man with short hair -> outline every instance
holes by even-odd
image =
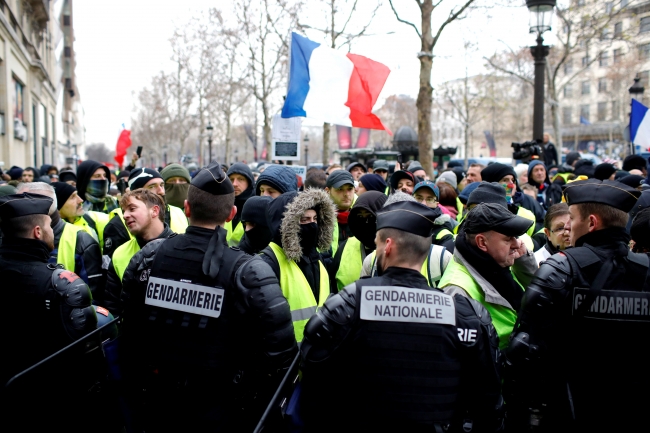
[[[272,270],[259,256],[250,256],[237,249],[228,247],[224,225],[236,215],[234,187],[218,163],[214,162],[196,174],[192,180],[185,207],[190,223],[185,233],[150,242],[133,257],[123,276],[124,324],[121,339],[125,380],[133,392],[127,398],[136,417],[134,423],[140,431],[252,431],[297,352],[290,309]]]
[[[538,189],[537,200],[544,209],[545,211],[554,204],[561,202],[562,194],[562,187],[557,183],[551,183],[547,173],[546,167],[542,161],[534,160],[529,164],[528,173],[528,183],[534,186]]]
[[[416,160],[410,162],[408,166],[408,171],[414,175],[416,177],[420,179],[426,180],[427,176],[425,171],[420,162]]]
[[[96,240],[102,249],[104,244],[104,239],[103,237],[104,229],[110,220],[108,215],[101,212],[83,210],[83,201],[78,195],[76,187],[66,182],[54,182],[50,185],[54,187],[57,199],[57,205],[59,212],[61,218],[69,223],[79,226]]]
[[[566,227],[568,221],[570,216],[569,209],[566,203],[559,203],[550,207],[545,217],[544,224],[544,233],[547,240],[542,247],[534,253],[536,261],[539,265],[554,254],[564,250],[570,246],[570,227]]]
[[[543,136],[542,146],[544,163],[546,167],[550,167],[551,165],[555,165],[559,163],[557,151],[554,145],[551,140],[550,133],[544,133]]]
[[[37,180],[40,175],[37,169],[36,169],[32,167],[28,167],[23,170],[21,181],[21,182],[26,183],[33,182]]]
[[[301,407],[306,430],[319,432],[400,431],[416,432],[461,431],[463,424],[472,426],[478,431],[496,431],[501,424],[500,379],[497,366],[498,342],[487,312],[479,303],[461,296],[449,296],[430,286],[420,271],[430,251],[430,237],[436,212],[418,203],[409,201],[393,203],[377,211],[376,260],[381,276],[361,279],[347,286],[326,301],[307,324],[301,348],[302,358]],[[342,395],[352,402],[352,411],[332,411],[325,417],[322,410]]]
[[[54,187],[43,182],[20,183],[17,189],[17,193],[29,192],[50,197],[53,201],[49,214],[54,235],[54,247],[50,256],[50,263],[54,264],[61,263],[66,270],[74,272],[88,285],[96,302],[100,302],[103,297],[105,286],[105,278],[102,267],[102,254],[98,241],[91,235],[78,226],[69,223],[62,219],[58,210],[57,196]]]
[[[338,170],[329,175],[326,184],[325,192],[327,192],[337,209],[337,224],[335,224],[331,250],[331,256],[333,257],[338,249],[339,245],[349,237],[352,236],[348,224],[349,213],[355,199],[354,190],[354,178],[350,172],[342,170]]]
[[[14,376],[96,329],[97,317],[91,305],[92,296],[87,285],[73,272],[48,262],[55,244],[50,214],[54,199],[44,195],[25,192],[0,197],[0,227],[3,233],[3,243],[0,247],[0,280],[3,288],[2,293],[3,311],[0,317],[0,325],[4,331],[3,340],[3,361],[0,367],[0,382],[5,384]],[[87,431],[89,425],[85,415],[89,412],[84,403],[88,398],[87,390],[80,385],[88,361],[84,357],[84,347],[77,347],[78,351],[67,351],[40,368],[24,375],[11,384],[3,387],[3,414],[0,423],[4,431],[46,431],[52,429],[59,431]],[[74,415],[62,413],[56,399],[61,399],[79,410]],[[92,347],[92,340],[88,340],[86,348]],[[33,412],[38,406],[38,413]]]
[[[310,168],[307,172],[306,176],[305,185],[305,189],[312,188],[325,189],[327,180],[327,176],[324,170],[316,168]]]
[[[474,182],[482,182],[481,172],[486,166],[482,164],[476,163],[471,163],[467,171],[466,184],[470,184]]]
[[[650,387],[650,376],[644,373],[650,360],[644,342],[650,330],[648,307],[650,303],[650,281],[648,255],[629,252],[629,236],[625,230],[629,212],[635,205],[640,192],[616,181],[590,179],[567,183],[563,193],[571,215],[564,227],[570,231],[571,248],[555,254],[542,263],[522,299],[522,307],[506,354],[505,373],[506,400],[513,423],[513,431],[524,431],[530,428],[531,416],[541,431],[601,432],[606,431],[643,431],[648,425],[643,415],[650,403],[648,395],[637,391]]]
[[[133,238],[129,231],[125,220],[122,214],[122,209],[120,208],[111,213],[112,217],[104,230],[104,254],[110,257],[112,257],[116,249]],[[164,179],[158,171],[148,168],[136,168],[131,171],[128,181],[128,188],[132,191],[142,188],[150,191],[160,196],[164,202],[166,194]],[[174,233],[184,233],[188,225],[188,221],[183,210],[175,206],[167,204],[163,213],[164,221]]]
[[[443,246],[452,253],[454,249],[454,240],[453,231],[456,223],[448,214],[442,214],[436,218],[432,235],[432,243]],[[426,180],[416,185],[413,192],[413,196],[416,201],[432,209],[439,209],[439,189],[435,183],[431,181]]]
[[[471,210],[466,217],[456,239],[453,259],[447,267],[439,285],[447,294],[467,296],[481,303],[489,312],[499,337],[499,348],[506,347],[520,307],[525,286],[529,282],[537,267],[534,257],[518,237],[524,234],[533,223],[528,219],[514,215],[502,205],[491,203],[481,203]]]

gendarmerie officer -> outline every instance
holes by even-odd
[[[307,431],[416,431],[441,432],[450,426],[453,432],[467,427],[473,431],[493,431],[501,425],[500,377],[497,368],[498,338],[488,312],[476,301],[460,296],[452,297],[430,287],[419,271],[430,249],[436,213],[419,203],[407,201],[390,204],[377,212],[377,264],[381,276],[359,280],[328,299],[307,324],[301,349],[303,361],[303,376],[301,400]],[[347,403],[347,410],[322,411],[343,398]]]
[[[281,291],[278,281],[270,267],[257,256],[252,257],[235,248],[228,248],[224,226],[236,213],[233,186],[217,162],[199,171],[191,182],[185,207],[190,223],[185,233],[150,242],[134,256],[124,274],[123,281],[124,318],[123,339],[127,358],[125,365],[131,383],[145,387],[145,411],[136,407],[136,414],[144,415],[146,431],[228,431],[251,430],[297,351],[289,306]]]
[[[0,279],[2,286],[2,311],[0,325],[5,331],[3,337],[3,360],[1,370],[2,401],[4,431],[37,431],[45,427],[59,427],[76,430],[81,424],[71,425],[71,417],[82,416],[76,410],[83,411],[83,396],[77,384],[84,369],[81,355],[85,351],[75,352],[79,357],[66,358],[60,363],[52,362],[15,382],[7,389],[4,384],[17,374],[63,348],[96,328],[97,318],[91,303],[92,299],[90,290],[80,277],[58,265],[48,264],[50,253],[54,248],[54,235],[49,214],[53,201],[50,197],[32,193],[11,194],[0,198],[0,226],[4,235],[0,253]],[[63,416],[54,401],[61,398],[72,411]]]
[[[650,300],[647,255],[629,252],[629,236],[625,231],[629,211],[635,204],[640,192],[616,181],[590,179],[567,184],[563,192],[571,214],[566,226],[570,231],[571,248],[552,256],[542,263],[524,296],[518,320],[507,351],[506,376],[508,417],[524,423],[538,425],[545,431],[593,432],[598,431],[644,431],[647,427],[647,410],[650,400],[646,391],[650,386],[649,359],[646,345],[650,329]]]

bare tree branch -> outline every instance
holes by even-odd
[[[420,39],[422,38],[422,35],[416,25],[399,17],[399,16],[393,4],[392,0],[389,0],[389,3],[394,14],[397,20],[402,23],[409,25],[414,29]],[[418,5],[422,6],[421,5],[421,4],[418,0]]]

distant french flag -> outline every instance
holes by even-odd
[[[360,55],[348,54],[329,48],[295,33],[292,32],[289,86],[281,116],[285,118],[296,117],[307,117],[334,124],[354,127],[385,130],[391,133],[376,115],[372,114],[372,109],[376,102],[390,72],[387,66]]]
[[[641,103],[633,99],[632,104],[630,123],[630,138],[633,143],[645,149],[650,147],[650,113],[648,112],[648,108]]]

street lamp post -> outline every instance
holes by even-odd
[[[643,96],[645,89],[641,83],[641,79],[638,73],[634,79],[634,84],[628,89],[631,99],[630,105],[632,104],[632,100],[636,100],[638,102],[642,102]],[[630,154],[635,154],[635,145],[631,141],[630,137]],[[630,130],[631,126],[627,126],[627,135],[630,136]],[[630,122],[631,124],[632,113],[630,110]]]
[[[209,122],[206,128],[208,136],[208,153],[209,151],[208,160],[206,166],[210,164],[212,160],[212,154],[211,150],[212,142],[213,127],[210,122]]]
[[[549,53],[549,46],[543,45],[542,33],[551,29],[551,22],[554,8],[556,5],[556,0],[525,0],[530,13],[530,33],[537,33],[536,46],[530,47],[532,55],[534,59],[535,70],[534,89],[533,137],[533,139],[541,143],[543,140],[544,118],[544,83],[546,59]]]
[[[308,134],[305,134],[305,136],[303,140],[305,144],[305,165],[307,168],[308,164],[308,151],[309,151],[308,147],[309,143],[309,139]]]

